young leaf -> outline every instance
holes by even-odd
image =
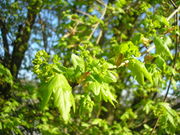
[[[51,96],[53,91],[53,87],[55,87],[53,85],[56,80],[55,79],[57,78],[52,78],[48,83],[43,85],[39,90],[40,94],[42,98],[42,100],[40,104],[40,107],[43,111],[45,108],[45,107],[49,100]]]
[[[91,113],[93,110],[94,103],[91,99],[89,95],[83,96],[85,95],[83,95],[80,101],[80,107],[79,111],[81,115],[82,118],[84,118],[82,116],[87,117],[88,116],[86,115],[91,116]],[[85,113],[85,116],[84,115]]]
[[[99,95],[101,87],[101,84],[99,82],[95,81],[96,82],[90,82],[88,88],[88,89],[93,91],[96,96]]]
[[[165,69],[166,64],[164,59],[159,55],[157,56],[155,61],[158,67],[163,70],[164,69]]]
[[[144,65],[144,63],[142,63],[138,60],[134,59],[129,62],[128,67],[131,71],[135,78],[137,79],[138,83],[142,84],[143,86],[144,82],[144,77],[146,77],[152,84],[152,77],[150,73],[149,73]]]
[[[81,58],[81,57],[74,54],[71,55],[72,62],[74,67],[77,68],[79,66],[82,71],[86,70],[85,69],[85,64],[83,58]]]
[[[144,74],[142,72],[138,72],[137,76],[136,74],[136,79],[138,82],[139,83],[143,85],[144,83]]]
[[[155,37],[154,39],[154,43],[156,47],[156,52],[159,54],[166,56],[167,55],[172,59],[173,59],[172,55],[167,45],[170,43],[170,38],[168,38],[164,41],[160,38],[159,37]]]
[[[114,95],[111,93],[109,86],[107,83],[100,83],[96,81],[94,82],[90,82],[88,88],[89,90],[93,91],[93,92],[97,97],[100,93],[100,96],[102,96],[103,100],[107,102],[108,101],[114,106],[115,106],[113,102],[117,102]]]
[[[109,88],[109,85],[105,83],[102,83],[104,84],[100,84],[102,85],[101,90],[101,94],[103,98],[106,102],[108,101],[115,107],[114,103],[112,102],[117,102],[114,95],[112,93]]]
[[[112,71],[108,71],[106,75],[105,75],[103,79],[104,79],[105,82],[109,83],[113,82],[117,82],[117,77],[118,77],[117,73]]]
[[[63,120],[67,122],[69,119],[69,115],[71,107],[74,103],[74,99],[72,94],[71,91],[70,92],[67,88],[66,90],[61,88],[60,86],[59,88],[54,90],[53,93],[54,91],[54,96],[55,100],[54,102],[56,106],[57,106],[59,110],[61,115],[62,115]]]
[[[73,94],[72,96],[71,88],[72,89],[68,82],[64,76],[65,75],[59,74],[57,76],[56,74],[56,79],[55,86],[57,87],[54,87],[53,92],[53,93],[55,100],[54,102],[55,104],[58,108],[61,114],[63,119],[65,120],[63,121],[68,121],[69,119],[69,115],[71,107],[72,105],[75,109]]]
[[[69,119],[69,115],[71,107],[72,105],[75,111],[75,105],[73,96],[71,91],[71,87],[68,82],[64,76],[65,75],[60,74],[56,74],[50,81],[41,88],[42,100],[41,104],[41,108],[44,109],[52,94],[53,91],[54,101],[55,105],[57,106],[59,110],[61,115],[62,115],[63,120],[67,122]]]

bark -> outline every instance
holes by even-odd
[[[24,25],[25,26],[19,25],[18,35],[17,33],[16,39],[13,43],[14,48],[13,49],[11,61],[10,66],[10,70],[14,78],[17,78],[18,73],[21,66],[22,61],[24,57],[25,53],[28,48],[28,43],[30,36],[33,25],[35,22],[36,17],[39,11],[38,9],[39,7],[39,3],[38,1],[28,9],[27,18]]]
[[[19,70],[21,66],[22,61],[24,58],[25,52],[27,51],[28,47],[28,43],[31,33],[33,26],[35,22],[36,17],[38,14],[41,8],[41,4],[42,5],[39,0],[36,0],[34,3],[30,2],[28,8],[27,6],[28,11],[27,12],[27,16],[24,22],[20,23],[22,24],[18,26],[18,32],[16,35],[16,39],[12,42],[13,50],[11,54],[10,55],[9,49],[10,45],[7,38],[8,30],[6,27],[5,21],[0,17],[0,27],[2,39],[3,41],[4,54],[3,58],[1,55],[0,60],[1,64],[2,64],[9,69],[14,79],[17,79],[17,77]],[[11,88],[10,88],[8,83],[6,84],[1,84],[0,87],[0,95],[2,95],[5,97],[9,97],[10,93],[11,92],[9,92]]]
[[[7,34],[8,30],[7,30],[5,22],[3,20],[2,21],[0,17],[0,25],[2,37],[4,50],[5,52],[5,60],[3,61],[7,61],[8,60],[10,55],[9,54],[9,46],[7,38]]]

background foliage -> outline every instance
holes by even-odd
[[[70,0],[66,1],[62,0],[30,0],[1,0],[0,3],[0,48],[0,95],[0,134],[38,134],[49,135],[70,134],[74,135],[95,134],[116,135],[120,134],[124,135],[155,134],[162,135],[166,134],[173,135],[180,133],[179,100],[179,71],[180,67],[179,60],[179,19],[180,1],[140,0],[90,0],[86,1],[78,0]]]

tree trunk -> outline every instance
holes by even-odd
[[[28,7],[26,8],[28,9],[27,13],[27,17],[25,21],[21,23],[22,24],[18,26],[18,32],[16,35],[16,39],[12,42],[13,48],[12,54],[10,54],[9,49],[10,45],[8,44],[7,35],[8,32],[7,31],[5,22],[0,18],[0,26],[2,35],[4,51],[5,53],[4,57],[1,58],[1,62],[5,67],[9,69],[14,79],[17,79],[17,76],[21,66],[22,61],[24,58],[25,52],[27,51],[28,47],[28,43],[31,33],[33,25],[35,22],[36,17],[40,10],[42,5],[39,0],[34,1],[36,2],[30,2]],[[5,96],[3,97],[5,97],[10,94],[9,93],[10,89],[9,85],[2,84],[3,86],[0,85],[0,94]],[[8,87],[5,87],[6,86]]]

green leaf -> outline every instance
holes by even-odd
[[[42,98],[42,100],[40,104],[40,107],[43,111],[45,109],[46,105],[48,102],[52,94],[53,90],[53,85],[52,85],[54,81],[54,79],[51,79],[49,83],[42,85],[42,86],[39,90],[40,94]]]
[[[101,87],[101,84],[99,82],[95,81],[96,82],[90,82],[88,88],[88,89],[93,91],[93,92],[96,96],[99,95]]]
[[[75,111],[75,105],[73,96],[71,91],[72,89],[68,82],[64,76],[65,75],[59,74],[57,74],[55,78],[56,78],[55,86],[58,86],[53,89],[53,93],[55,100],[54,102],[55,104],[58,108],[61,114],[63,119],[65,120],[63,121],[68,121],[69,119],[69,115],[71,107],[72,105]]]
[[[167,47],[171,45],[172,43],[172,41],[170,37],[169,36],[165,36],[164,39],[164,43],[166,47],[167,45]]]
[[[173,116],[175,116],[174,111],[169,105],[168,103],[161,102],[158,104],[169,112],[167,113],[169,113]]]
[[[163,70],[164,69],[165,69],[166,64],[164,59],[159,55],[157,56],[155,61],[158,67]]]
[[[162,110],[164,113],[163,114],[170,123],[175,127],[176,127],[175,121],[175,117],[177,116],[176,112],[170,107],[168,103],[162,102],[159,103],[159,104],[162,109]]]
[[[94,103],[91,99],[89,95],[84,96],[83,94],[82,97],[80,101],[80,107],[79,111],[81,115],[82,119],[83,117],[87,118],[87,115],[90,116],[91,116],[91,113],[93,110]],[[86,116],[84,116],[85,114]]]
[[[115,106],[113,102],[117,102],[114,95],[110,90],[110,88],[108,84],[104,83],[102,84],[101,85],[101,94],[105,102],[106,100],[106,102],[109,101],[115,108]]]
[[[128,67],[131,71],[133,75],[136,79],[138,82],[138,83],[143,85],[144,83],[144,77],[146,77],[152,84],[152,75],[149,73],[144,65],[145,64],[139,61],[140,60],[133,59],[129,62]]]
[[[107,73],[103,78],[105,82],[109,83],[113,82],[117,82],[117,77],[118,77],[117,73],[112,71],[108,71]]]
[[[167,114],[167,118],[171,124],[175,127],[176,127],[176,124],[175,124],[173,116],[169,114]]]
[[[149,114],[149,112],[150,112],[153,105],[153,101],[151,100],[147,100],[147,101],[144,105],[143,110],[147,113],[145,114]]]
[[[137,115],[133,112],[131,108],[128,108],[124,114],[122,115],[121,115],[120,119],[124,121],[128,120],[129,119],[136,119],[137,117]]]
[[[81,57],[74,54],[71,55],[72,62],[74,67],[77,68],[79,66],[82,71],[86,70],[85,69],[85,64],[83,58],[81,58]]]
[[[0,84],[4,84],[4,86],[6,82],[7,83],[11,85],[12,87],[13,83],[13,78],[11,74],[10,70],[5,67],[0,63],[0,76],[1,80],[0,78]]]
[[[93,92],[96,96],[100,96],[98,95],[102,96],[102,99],[107,102],[108,100],[114,107],[114,103],[112,102],[117,102],[115,98],[114,94],[112,94],[112,91],[111,93],[110,88],[108,84],[106,83],[100,83],[96,81],[92,82],[94,81],[90,81],[89,85],[88,86],[88,90],[94,91]]]
[[[161,55],[164,56],[168,56],[172,59],[173,59],[172,55],[168,47],[168,45],[169,45],[171,41],[170,42],[170,38],[166,38],[164,42],[163,39],[159,38],[160,37],[155,37],[154,39],[154,43],[156,47],[156,53]]]
[[[69,115],[71,108],[72,104],[74,107],[74,99],[72,94],[71,91],[70,91],[67,89],[65,90],[59,87],[59,89],[55,89],[54,94],[55,101],[54,102],[55,104],[58,108],[62,116],[63,120],[67,122],[69,119]]]
[[[70,110],[72,105],[74,109],[75,112],[75,104],[73,96],[71,90],[72,89],[68,82],[64,76],[65,75],[60,74],[56,74],[50,81],[41,88],[42,100],[41,104],[41,108],[44,109],[50,98],[53,92],[55,106],[57,106],[59,110],[61,115],[62,115],[63,120],[67,122],[69,120],[69,116]]]
[[[133,42],[129,41],[128,42],[124,42],[122,43],[118,46],[118,50],[117,50],[119,55],[119,53],[126,55],[124,56],[130,56],[135,55],[133,56],[139,57],[140,55],[140,53],[138,47],[133,44]]]

